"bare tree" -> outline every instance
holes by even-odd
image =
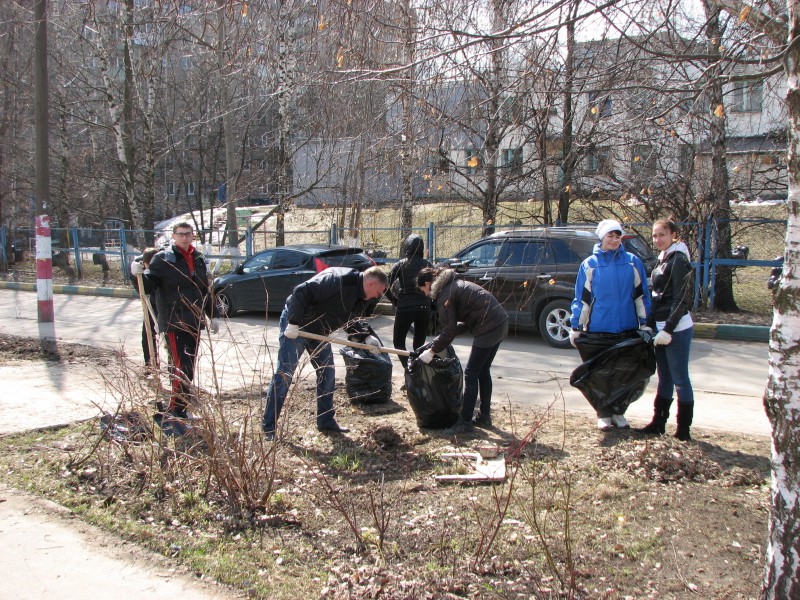
[[[727,12],[741,23],[746,22],[756,33],[764,36],[777,48],[788,83],[787,103],[788,107],[788,215],[783,276],[774,299],[774,315],[770,344],[770,373],[764,397],[765,409],[773,429],[772,476],[772,505],[762,598],[767,599],[788,600],[800,597],[800,557],[797,550],[800,546],[800,446],[800,391],[797,384],[800,366],[796,349],[800,341],[800,311],[798,307],[798,266],[800,262],[800,223],[797,215],[800,208],[800,84],[800,47],[798,43],[800,28],[800,2],[789,0],[785,6],[789,12],[783,13],[784,5],[767,3],[750,4],[734,0],[712,0],[715,6]]]

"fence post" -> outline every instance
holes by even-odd
[[[713,222],[709,216],[706,220],[705,254],[703,257],[703,264],[704,268],[703,275],[703,286],[704,296],[706,300],[704,308],[711,309],[714,305],[714,289],[713,278],[711,272],[712,267],[711,252],[711,237],[713,234],[713,230],[712,226]]]
[[[246,259],[249,259],[253,254],[253,236],[252,223],[249,218],[247,221],[247,226],[245,232],[245,249]]]
[[[431,263],[435,263],[435,230],[433,222],[429,222],[427,230],[427,235],[428,259]]]
[[[2,265],[2,271],[8,271],[9,263],[8,257],[6,249],[7,247],[8,231],[6,226],[2,226],[0,229],[0,261]]]
[[[70,229],[70,238],[71,236],[74,252],[75,261],[76,269],[76,275],[78,280],[82,280],[82,265],[79,241],[79,235],[78,230],[75,226]]]
[[[122,275],[123,281],[127,281],[129,273],[129,268],[126,250],[127,245],[126,240],[126,234],[124,225],[119,228],[120,245],[121,263]]]
[[[329,231],[329,244],[331,245],[335,245],[337,240],[337,225],[335,222],[331,224],[331,227]]]

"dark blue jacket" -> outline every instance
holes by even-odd
[[[340,267],[331,267],[295,287],[292,293],[287,299],[285,307],[289,324],[297,324],[304,331],[326,335],[346,325],[345,329],[350,333],[361,332],[360,324],[355,323],[359,318],[372,315],[379,299],[365,300],[363,276],[358,270]]]

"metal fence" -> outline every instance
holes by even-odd
[[[713,306],[714,283],[720,267],[735,268],[735,294],[740,307],[759,312],[771,307],[771,295],[766,286],[770,269],[781,264],[785,233],[785,221],[772,219],[747,219],[730,221],[734,243],[737,247],[734,258],[718,258],[719,225],[724,221],[710,219],[703,223],[680,223],[683,238],[690,247],[696,271],[695,298],[700,306]],[[51,232],[54,268],[59,269],[72,280],[81,280],[87,275],[102,271],[104,283],[129,284],[128,274],[130,261],[141,252],[133,240],[154,239],[156,247],[167,243],[170,235],[162,231],[146,231],[114,229],[53,228]],[[400,258],[403,235],[398,227],[361,227],[355,236],[348,229],[340,230],[335,224],[325,229],[284,231],[286,244],[319,243],[340,243],[364,248],[375,258],[391,264]],[[411,232],[421,235],[426,243],[427,257],[434,263],[451,256],[469,243],[480,238],[483,230],[480,225],[456,225],[430,222],[427,227],[414,227]],[[254,229],[247,221],[238,256],[232,256],[228,248],[217,243],[197,243],[212,262],[212,270],[216,273],[224,272],[259,251],[276,245],[278,232],[264,228]],[[12,230],[2,227],[0,231],[0,269],[16,278],[26,277],[25,258],[35,256],[35,228],[16,228]],[[649,242],[651,223],[631,223],[625,225],[629,231],[637,233]],[[530,229],[530,225],[514,224],[496,227],[495,231]],[[572,226],[593,228],[595,224],[572,224]],[[218,240],[216,233],[200,237]]]

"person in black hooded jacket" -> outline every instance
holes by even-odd
[[[421,347],[425,342],[432,315],[430,299],[417,287],[417,276],[422,269],[433,266],[423,257],[424,243],[420,235],[412,234],[405,241],[405,257],[395,264],[389,275],[389,287],[386,294],[396,309],[393,334],[393,344],[396,349],[406,350],[406,339],[412,325],[414,326],[413,349]],[[408,366],[408,357],[399,356],[404,369]]]

